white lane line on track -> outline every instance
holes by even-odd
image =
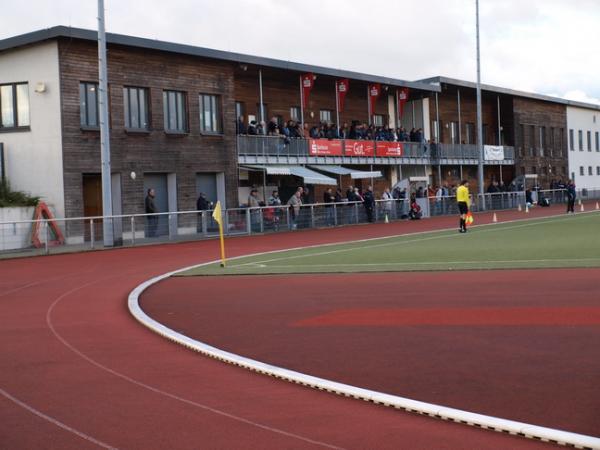
[[[483,260],[449,261],[412,262],[368,263],[311,264],[285,265],[278,265],[270,266],[262,264],[258,267],[265,268],[293,268],[316,267],[324,268],[333,267],[372,267],[387,266],[436,265],[440,265],[481,264],[503,264],[526,263],[543,263],[566,262],[577,262],[584,261],[595,262],[600,261],[600,258],[590,258],[562,259],[555,258],[553,259],[533,259],[511,260]],[[240,265],[230,268],[246,268]],[[563,268],[567,269],[572,267],[555,267],[559,269]],[[573,267],[580,268],[582,267]]]
[[[293,255],[246,263],[232,265],[231,268],[258,265],[268,263],[295,259],[299,259],[317,256],[322,256],[359,250],[393,246],[398,246],[426,241],[450,238],[457,238],[456,233],[408,240],[404,240],[394,243],[386,243],[363,246],[358,246],[349,248],[297,255]],[[478,227],[486,227],[490,225],[502,225],[502,223],[477,225],[476,229],[478,234],[499,231],[516,229],[534,226],[541,224],[538,220],[542,219],[528,219],[536,222],[515,225],[507,227],[491,227],[488,229],[481,229]],[[575,216],[563,217],[553,220],[546,220],[542,223],[555,223],[570,220],[581,217],[589,217],[581,214]],[[423,232],[423,234],[428,233],[452,231],[450,230],[438,230],[434,231]],[[388,239],[392,237],[402,237],[402,235],[374,239]],[[355,241],[359,243],[364,241]],[[344,245],[344,243],[340,243],[339,245]]]
[[[96,439],[52,417],[47,415],[15,397],[0,387],[0,394],[9,400],[35,415],[75,435],[100,447],[111,450],[117,450],[117,448]]]
[[[116,371],[98,362],[82,352],[67,341],[56,329],[52,321],[52,313],[57,304],[66,297],[80,290],[95,284],[114,278],[132,275],[130,274],[122,274],[116,276],[106,277],[102,279],[83,284],[64,293],[55,299],[48,309],[46,315],[46,322],[49,328],[56,338],[71,351],[98,368],[135,385],[155,393],[187,404],[224,417],[270,432],[302,441],[314,445],[337,450],[345,450],[341,447],[315,440],[277,428],[266,425],[205,405],[162,390],[132,378],[126,375]]]

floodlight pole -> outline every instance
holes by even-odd
[[[486,209],[484,193],[484,153],[483,140],[482,109],[481,78],[480,55],[479,8],[479,0],[475,0],[476,4],[476,50],[477,72],[477,83],[476,87],[477,105],[477,125],[478,131],[477,136],[478,164],[478,178],[479,193],[481,200],[481,206],[484,211]]]
[[[98,0],[98,54],[99,76],[99,85],[98,100],[99,114],[101,158],[102,198],[103,212],[103,216],[112,216],[111,168],[110,153],[110,140],[108,118],[108,101],[107,60],[104,9],[104,0]],[[113,225],[112,220],[103,219],[103,241],[105,247],[112,247],[114,244]]]

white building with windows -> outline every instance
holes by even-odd
[[[569,168],[570,176],[575,182],[578,188],[596,188],[600,189],[600,106],[596,109],[571,106],[567,106],[567,124],[569,132]]]

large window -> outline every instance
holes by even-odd
[[[458,123],[456,122],[451,122],[450,124],[451,138],[451,143],[454,144],[459,144],[458,127]]]
[[[593,174],[593,168],[592,166],[588,166],[588,175],[592,176]]]
[[[126,129],[137,130],[148,130],[150,127],[149,121],[148,100],[148,90],[144,88],[128,87],[123,88],[124,104],[124,109],[125,125]]]
[[[220,96],[205,94],[200,94],[200,117],[201,131],[205,133],[222,133],[222,126],[220,100]]]
[[[547,147],[546,138],[546,127],[542,125],[539,129],[539,142],[540,156],[544,157],[544,151],[545,151]]]
[[[580,130],[578,132],[578,145],[579,151],[583,151],[583,132],[584,131]]]
[[[29,95],[27,83],[16,83],[12,84],[0,85],[0,129],[26,127],[30,126],[29,107]]]
[[[575,146],[574,141],[574,131],[573,129],[569,129],[569,147],[571,151],[574,151]]]
[[[96,83],[80,82],[80,121],[81,127],[88,128],[95,128],[99,127],[98,93],[98,84]]]
[[[596,173],[599,177],[600,175],[600,166],[597,166],[596,169]]]
[[[595,132],[595,148],[596,152],[600,152],[600,132]]]
[[[325,123],[331,123],[332,121],[332,111],[330,110],[320,110],[319,114],[320,120],[320,122]]]
[[[472,123],[466,123],[466,138],[465,143],[471,145],[476,144],[475,131],[475,125]]]
[[[301,120],[301,111],[300,107],[296,106],[292,106],[291,108],[290,106],[290,119],[296,122],[300,122]]]
[[[592,150],[592,138],[591,131],[587,131],[587,149],[590,153]]]
[[[584,166],[580,166],[580,175],[583,176],[585,175],[585,170]]]
[[[163,91],[164,128],[166,132],[175,133],[184,133],[187,131],[186,102],[185,93],[177,91]]]

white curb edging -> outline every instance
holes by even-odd
[[[157,276],[142,283],[132,290],[128,297],[128,308],[132,315],[143,325],[162,336],[195,351],[218,360],[290,382],[341,395],[437,418],[465,424],[477,427],[562,445],[567,445],[583,449],[600,450],[600,438],[484,415],[396,396],[320,378],[268,364],[228,352],[198,341],[169,328],[147,315],[139,306],[139,297],[149,287],[176,274],[195,268],[220,262],[212,261],[183,268]],[[231,260],[264,254],[294,250],[293,248],[231,258]]]

